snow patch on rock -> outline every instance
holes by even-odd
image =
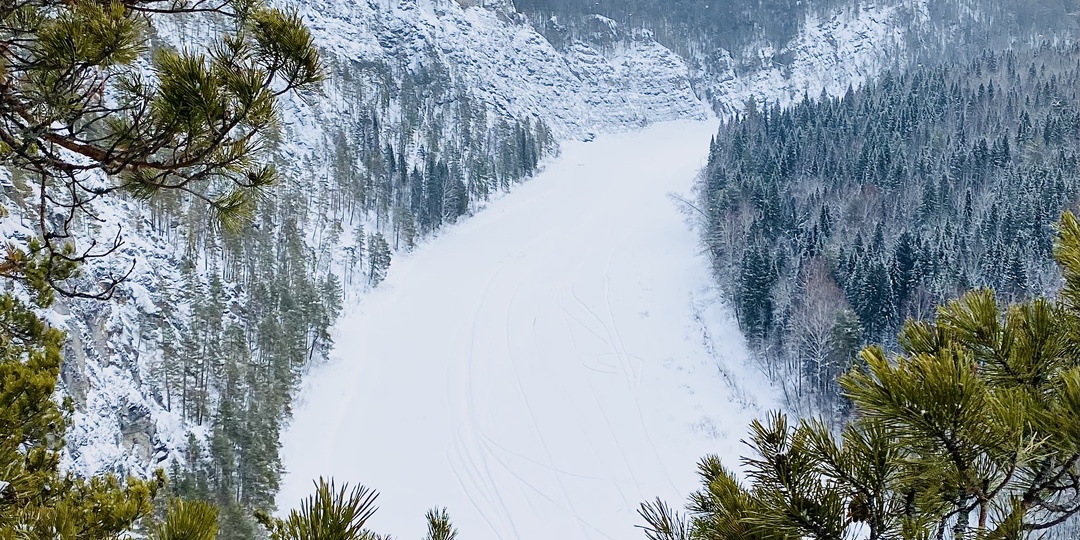
[[[730,52],[722,50],[705,62],[713,68],[707,73],[703,70],[697,74],[719,114],[726,116],[743,110],[746,102],[752,97],[760,104],[765,101],[783,106],[801,100],[805,94],[815,98],[823,92],[834,96],[843,94],[849,86],[857,88],[876,74],[896,63],[905,47],[903,30],[896,19],[899,7],[890,5],[864,5],[857,9],[849,7],[828,18],[810,16],[796,38],[780,52],[765,45],[757,50],[760,68],[740,73]]]
[[[615,52],[605,54],[582,42],[574,43],[565,53],[556,49],[513,11],[446,0],[404,0],[389,5],[378,1],[354,2],[335,0],[317,0],[296,5],[314,33],[318,42],[329,51],[353,59],[393,59],[406,64],[438,61],[449,67],[452,79],[503,116],[543,118],[560,138],[576,138],[589,131],[621,131],[665,120],[708,118],[709,112],[693,91],[686,63],[678,55],[647,37],[621,45]],[[618,25],[607,18],[600,21],[613,30]]]

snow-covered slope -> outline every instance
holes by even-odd
[[[276,4],[296,7],[312,29],[317,42],[336,66],[354,66],[354,81],[330,80],[323,95],[286,101],[279,160],[290,184],[310,183],[301,189],[310,192],[309,243],[330,256],[322,270],[338,267],[348,233],[333,242],[322,233],[331,229],[313,205],[333,190],[334,160],[350,152],[358,169],[356,127],[378,115],[383,135],[397,130],[403,116],[399,93],[402,73],[428,71],[448,79],[438,84],[453,90],[430,95],[431,102],[469,99],[483,104],[491,127],[501,120],[541,118],[563,140],[576,139],[589,132],[625,132],[656,121],[706,118],[710,112],[695,93],[707,90],[723,114],[739,109],[750,94],[769,101],[790,99],[805,90],[839,92],[887,64],[887,52],[901,45],[890,34],[890,10],[877,7],[811,22],[792,49],[795,61],[781,68],[766,48],[760,69],[732,71],[715,81],[690,70],[682,59],[640,31],[604,46],[577,41],[557,50],[519,16],[508,1],[428,0],[276,0]],[[75,396],[78,410],[69,437],[67,467],[86,473],[108,470],[138,473],[179,455],[192,431],[199,439],[204,431],[164,408],[162,394],[148,382],[155,365],[165,362],[157,335],[164,320],[182,318],[188,308],[174,300],[185,285],[178,270],[188,247],[183,232],[171,226],[152,225],[144,205],[123,201],[104,201],[98,211],[109,219],[103,231],[124,223],[127,247],[103,268],[123,271],[135,259],[136,270],[112,304],[74,303],[60,307],[49,319],[73,335],[64,370],[64,391]],[[156,24],[157,40],[175,46],[206,41],[215,29],[196,20],[185,24]],[[16,213],[2,224],[7,238],[30,233]],[[454,117],[448,118],[442,139],[459,138]],[[365,293],[359,285],[346,293],[351,299]],[[404,150],[417,156],[421,140]],[[670,165],[660,157],[656,167]],[[402,270],[396,262],[390,276]]]
[[[701,68],[695,76],[721,116],[741,111],[749,97],[783,106],[802,99],[806,95],[816,99],[823,91],[830,95],[842,95],[850,85],[856,88],[884,69],[902,66],[905,30],[899,19],[901,14],[922,13],[926,6],[914,5],[907,8],[888,2],[848,7],[828,17],[813,16],[808,19],[796,38],[780,51],[768,45],[756,49],[757,62],[739,67],[730,51],[720,50],[713,57],[700,60]]]
[[[544,119],[562,138],[577,137],[590,130],[625,130],[660,120],[704,117],[709,113],[691,92],[686,66],[670,52],[652,42],[642,42],[609,59],[582,45],[567,57],[556,52],[540,35],[516,19],[511,6],[480,7],[448,0],[360,1],[331,0],[280,2],[298,8],[330,62],[360,66],[361,74],[389,68],[391,74],[376,73],[356,83],[329,80],[321,96],[289,96],[283,106],[283,142],[279,148],[279,165],[291,182],[331,177],[335,138],[361,120],[363,100],[372,101],[375,92],[388,95],[382,129],[393,132],[399,106],[393,85],[400,84],[401,73],[436,66],[451,80],[438,83],[466,94],[449,94],[446,99],[472,98],[487,107],[490,123],[527,117]],[[170,322],[182,318],[188,306],[176,305],[175,296],[185,285],[178,269],[188,248],[183,231],[154,229],[140,203],[101,200],[97,212],[106,217],[105,230],[125,224],[125,250],[87,270],[90,275],[122,271],[135,259],[135,270],[112,303],[63,302],[49,318],[72,336],[63,377],[63,391],[75,396],[77,409],[68,438],[66,467],[87,474],[103,471],[139,473],[176,459],[187,443],[189,431],[201,439],[206,429],[186,422],[165,407],[163,395],[149,381],[155,366],[163,361],[158,335],[162,306],[174,310]],[[179,21],[163,18],[155,26],[157,40],[172,47],[206,43],[216,30],[204,20]],[[5,221],[9,239],[33,234],[17,213]],[[314,202],[334,186],[317,182],[307,188]],[[308,240],[314,247],[328,242],[316,229]],[[322,250],[341,255],[340,246],[323,245]],[[354,154],[363,142],[344,140]],[[446,137],[459,136],[450,121]]]
[[[501,115],[543,117],[560,137],[575,137],[589,131],[610,131],[642,126],[652,122],[684,118],[703,119],[709,114],[692,89],[687,65],[675,53],[646,38],[625,43],[617,52],[604,54],[580,42],[564,53],[557,50],[535,30],[524,22],[508,3],[447,0],[401,0],[393,3],[380,0],[315,0],[295,3],[323,47],[340,56],[360,60],[389,58],[409,65],[437,60],[448,66],[453,78]]]
[[[110,302],[72,300],[61,297],[53,309],[43,314],[48,322],[68,334],[61,374],[61,391],[72,398],[76,406],[66,440],[65,468],[90,475],[98,472],[141,473],[162,462],[172,450],[183,448],[188,429],[178,414],[164,410],[157,396],[142,381],[148,366],[160,361],[162,352],[148,345],[144,329],[159,313],[154,299],[166,298],[180,283],[179,248],[164,235],[153,232],[143,206],[128,200],[98,200],[92,204],[98,220],[83,224],[87,233],[113,239],[122,225],[125,241],[113,256],[83,268],[87,278],[83,285],[131,271],[130,277],[119,286]],[[11,214],[0,218],[0,238],[19,246],[37,235],[35,220],[20,212],[24,198],[37,191],[24,177],[0,166],[0,201]]]
[[[570,143],[544,173],[400,263],[392,276],[336,325],[337,348],[331,363],[310,374],[284,441],[283,458],[288,472],[278,502],[287,509],[310,491],[312,478],[331,474],[340,482],[361,483],[381,490],[380,509],[370,524],[377,530],[405,538],[421,537],[425,508],[447,505],[463,537],[478,539],[634,538],[637,504],[657,496],[679,501],[695,486],[694,462],[705,453],[719,453],[734,462],[747,421],[771,404],[769,390],[746,364],[739,332],[711,289],[708,267],[686,218],[668,192],[685,193],[706,157],[714,123],[675,122],[629,134],[601,136],[593,143]]]

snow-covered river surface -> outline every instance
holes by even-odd
[[[697,483],[695,463],[702,454],[717,453],[735,465],[748,422],[772,404],[768,387],[747,363],[741,336],[711,287],[707,260],[672,193],[686,196],[705,161],[715,122],[679,122],[656,125],[635,133],[600,136],[590,143],[568,143],[542,174],[393,264],[387,281],[346,312],[335,329],[335,351],[329,364],[315,368],[306,380],[282,443],[286,476],[277,502],[283,510],[296,505],[320,475],[372,487],[381,493],[370,528],[405,540],[422,538],[426,508],[447,506],[463,540],[643,539],[636,510],[641,501],[661,496],[679,507]]]

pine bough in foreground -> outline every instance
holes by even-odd
[[[1065,277],[1065,287],[1057,299],[1040,298],[1001,309],[991,291],[977,290],[939,308],[935,322],[909,321],[898,336],[901,352],[891,358],[878,346],[863,349],[860,364],[840,380],[856,415],[837,435],[821,421],[804,420],[793,426],[781,413],[753,423],[748,443],[752,453],[744,459],[746,485],[714,456],[705,457],[698,466],[703,488],[690,496],[687,519],[660,501],[643,504],[639,512],[649,525],[643,527],[650,540],[705,538],[712,540],[837,540],[851,538],[921,540],[939,539],[1012,540],[1040,537],[1080,512],[1080,315],[1080,224],[1071,212],[1063,215],[1054,255]]]

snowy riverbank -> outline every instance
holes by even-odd
[[[771,403],[767,386],[745,362],[742,340],[729,314],[713,301],[706,259],[698,254],[698,241],[668,193],[686,194],[706,157],[713,123],[675,121],[633,133],[600,136],[592,143],[570,143],[544,173],[407,258],[399,258],[389,279],[339,321],[332,363],[314,370],[301,392],[291,427],[282,439],[286,473],[278,504],[289,508],[311,489],[311,479],[324,474],[381,490],[380,508],[370,525],[376,530],[407,538],[421,536],[425,508],[447,505],[464,538],[516,539],[633,538],[638,502],[658,496],[680,502],[696,484],[694,461],[710,451],[735,460],[748,421]]]

